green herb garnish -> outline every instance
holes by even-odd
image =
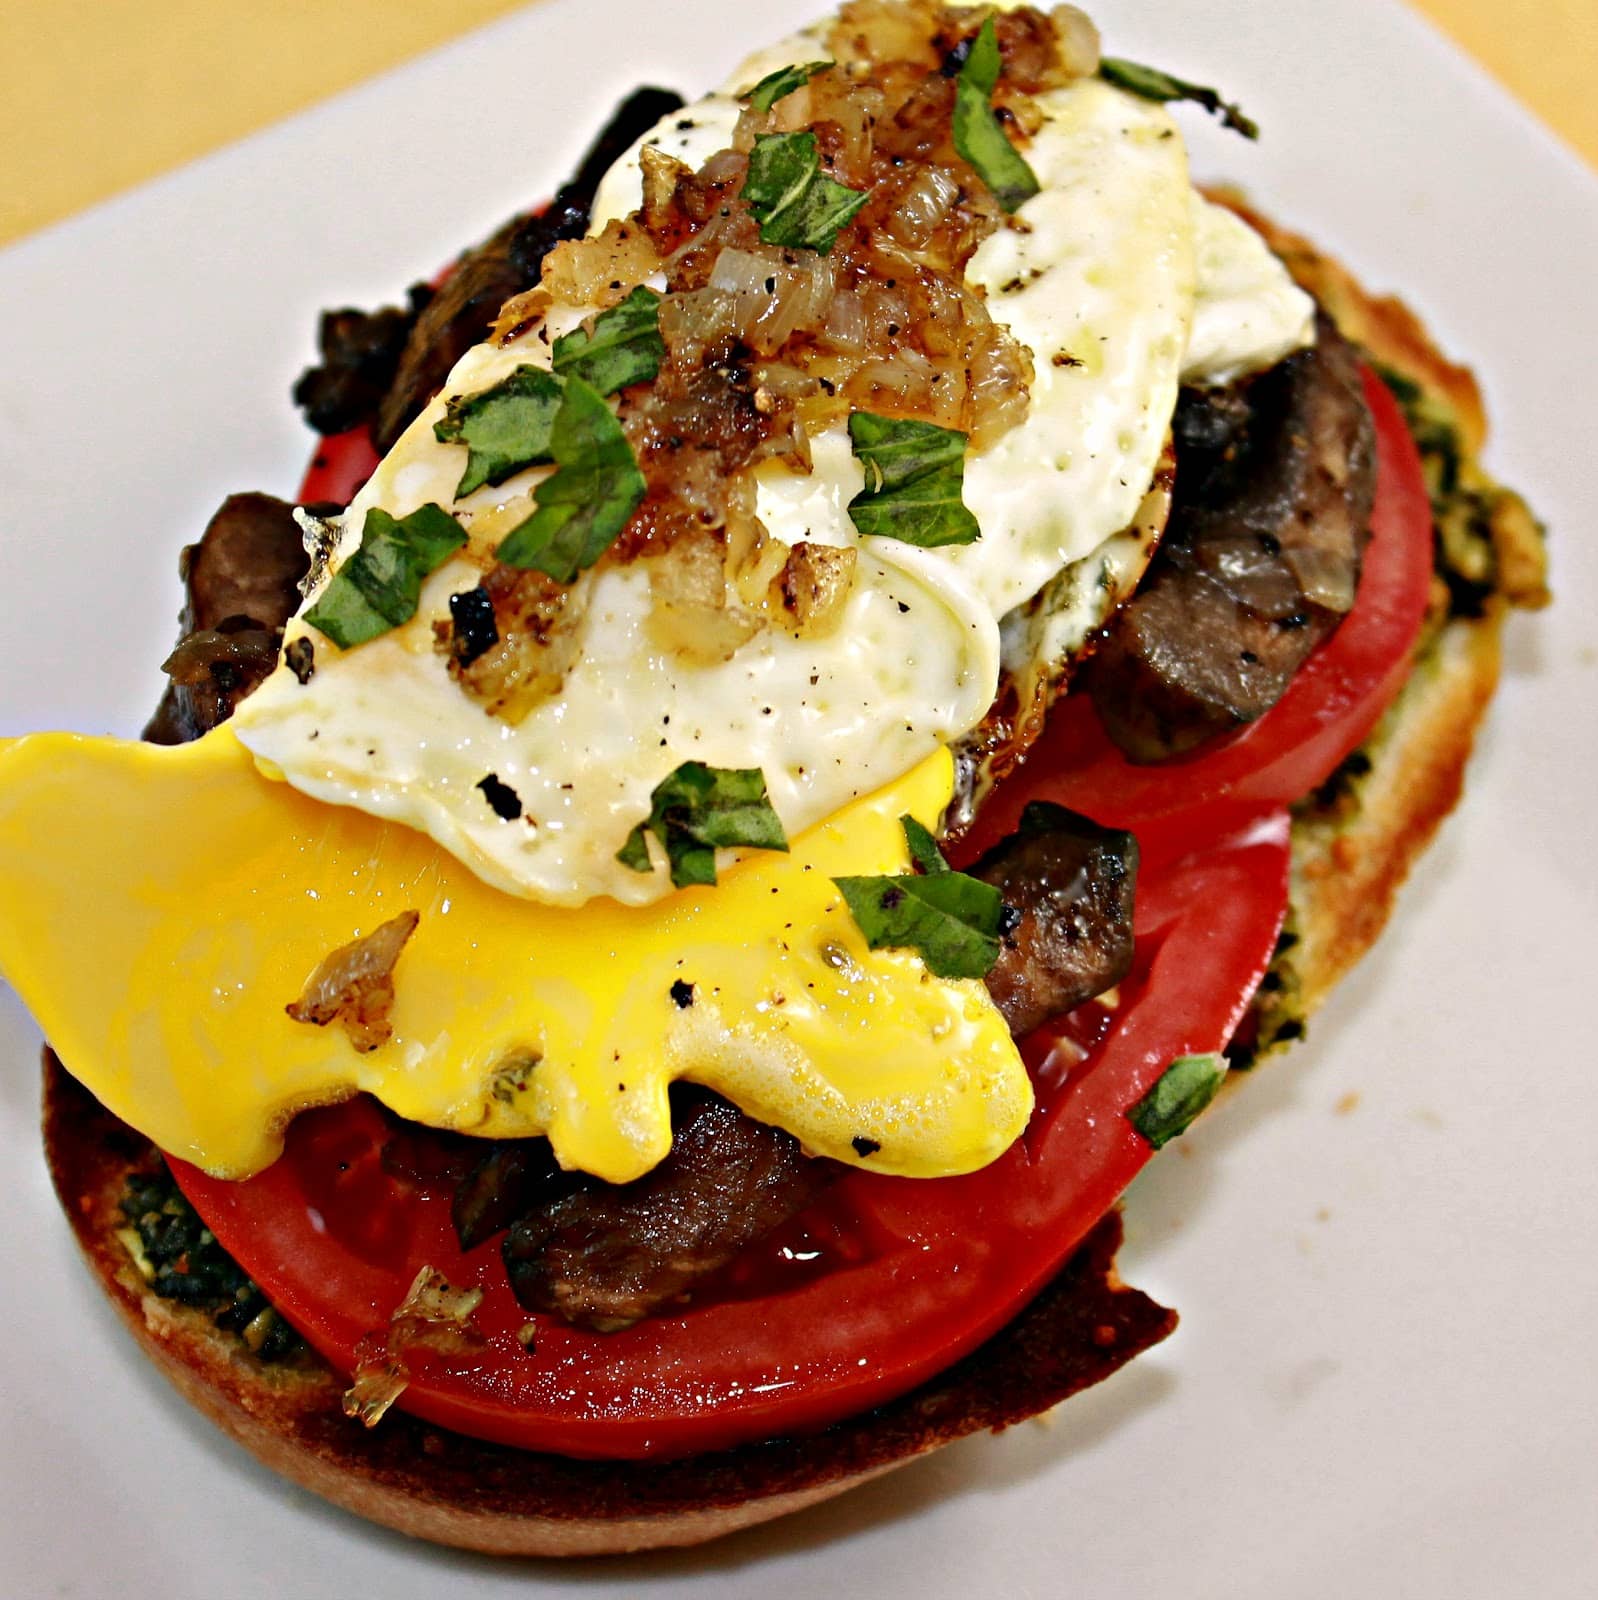
[[[824,60],[785,66],[767,75],[743,96],[758,113],[768,114],[777,102],[806,85],[816,76],[833,65],[831,61]]]
[[[1156,1150],[1182,1134],[1215,1097],[1227,1073],[1227,1059],[1218,1052],[1174,1058],[1153,1088],[1125,1114],[1138,1131]]]
[[[181,1192],[164,1166],[154,1173],[130,1175],[118,1205],[127,1225],[115,1233],[155,1295],[210,1312],[217,1326],[238,1335],[252,1353],[266,1363],[294,1356],[304,1347],[301,1338],[268,1301],[264,1293],[223,1248]]]
[[[593,565],[622,531],[645,493],[647,485],[624,433],[603,397],[583,379],[574,376],[565,380],[564,394],[551,431],[551,450],[557,470],[537,485],[534,494],[537,510],[504,538],[495,555],[502,564],[516,568],[541,570],[560,583],[571,583],[579,571]]]
[[[1118,58],[1102,58],[1098,74],[1104,81],[1144,98],[1158,102],[1191,101],[1221,119],[1223,125],[1251,140],[1258,140],[1259,128],[1236,104],[1225,101],[1214,89],[1192,84],[1152,67]]]
[[[822,174],[817,138],[811,131],[758,136],[750,156],[748,174],[742,193],[759,225],[761,240],[770,245],[806,248],[825,255],[833,249],[839,232],[857,213],[869,197]]]
[[[963,468],[967,435],[916,420],[887,418],[866,412],[853,412],[848,422],[853,451],[865,469],[866,487],[849,503],[848,512],[861,535],[890,537],[925,548],[974,542],[980,535],[979,525],[962,500]]]
[[[780,820],[771,805],[761,769],[719,769],[692,760],[681,765],[652,790],[650,815],[632,830],[616,859],[638,873],[653,870],[645,832],[652,832],[667,854],[674,887],[716,884],[715,849],[738,846],[787,852],[789,845]]]
[[[901,819],[910,852],[922,874],[846,877],[833,879],[870,948],[905,948],[918,952],[933,975],[945,978],[984,978],[998,959],[1005,910],[1001,892],[991,884],[948,868],[928,829],[908,815]]]
[[[922,873],[930,875],[945,873],[951,870],[941,852],[931,831],[909,814],[903,814],[900,820],[913,861]]]
[[[988,17],[974,41],[957,79],[952,119],[952,139],[958,153],[979,173],[1006,212],[1014,212],[1022,203],[1039,192],[1039,183],[1028,163],[1012,145],[991,103],[1003,67],[997,39],[994,18]]]
[[[564,377],[580,377],[605,396],[633,384],[654,380],[666,351],[659,329],[660,295],[646,286],[638,286],[624,301],[595,317],[591,332],[582,327],[556,340],[551,348],[554,371]]]
[[[523,468],[550,461],[550,438],[553,421],[561,399],[561,383],[546,370],[522,364],[500,383],[478,393],[448,400],[445,417],[434,425],[435,436],[440,442],[465,444],[469,451],[466,469],[454,493],[457,501],[485,484],[498,485]]]
[[[359,547],[340,567],[304,619],[340,647],[347,649],[381,635],[414,617],[419,603],[421,582],[467,541],[465,532],[443,508],[432,502],[398,520],[377,507],[367,510]]]

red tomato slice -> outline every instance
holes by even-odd
[[[1372,528],[1355,607],[1328,640],[1307,660],[1277,705],[1239,733],[1184,759],[1148,766],[1130,764],[1104,734],[1087,696],[1069,697],[1053,711],[1047,736],[1028,762],[1025,783],[1001,786],[971,834],[973,853],[1010,832],[1024,801],[1044,796],[1108,824],[1136,829],[1150,819],[1181,815],[1183,826],[1219,827],[1225,819],[1267,806],[1290,804],[1323,782],[1368,735],[1407,677],[1429,595],[1433,566],[1432,514],[1418,452],[1395,398],[1368,368],[1364,386],[1376,429],[1378,471]]]
[[[341,434],[323,438],[302,482],[299,493],[299,503],[310,505],[325,501],[346,506],[375,470],[379,459],[368,428],[363,425]]]
[[[1149,861],[1138,886],[1136,963],[1113,1012],[1092,1004],[1072,1016],[1072,1032],[1029,1040],[1040,1106],[1022,1140],[994,1165],[963,1178],[919,1181],[853,1173],[768,1251],[763,1268],[746,1262],[716,1297],[613,1334],[593,1334],[523,1310],[513,1298],[493,1244],[463,1256],[453,1235],[445,1198],[384,1170],[379,1155],[389,1124],[362,1099],[299,1117],[282,1160],[248,1182],[222,1182],[174,1161],[179,1182],[218,1237],[295,1326],[340,1370],[354,1370],[362,1340],[381,1332],[421,1266],[436,1267],[452,1284],[484,1288],[476,1322],[486,1342],[465,1362],[414,1351],[404,1409],[482,1439],[574,1455],[612,1457],[689,1454],[828,1423],[894,1397],[944,1368],[1001,1326],[1050,1277],[1151,1154],[1125,1116],[1176,1055],[1220,1049],[1238,1024],[1271,957],[1286,901],[1288,818],[1275,810],[1237,831]],[[515,1336],[534,1324],[531,1353]]]

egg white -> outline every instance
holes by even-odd
[[[987,291],[991,313],[1031,350],[1036,374],[1027,418],[993,447],[968,453],[964,494],[983,532],[974,545],[926,551],[888,539],[860,540],[845,508],[864,480],[842,429],[815,438],[808,477],[769,466],[758,477],[757,512],[775,537],[859,548],[858,573],[839,628],[821,639],[765,630],[722,664],[689,663],[647,642],[648,578],[638,567],[583,574],[579,656],[559,691],[515,727],[482,711],[449,677],[432,635],[451,595],[480,581],[469,561],[450,561],[427,581],[413,622],[345,653],[297,621],[288,632],[313,638],[319,666],[308,685],[281,669],[238,709],[233,727],[264,768],[309,795],[418,827],[499,889],[552,904],[577,906],[599,894],[642,905],[670,892],[665,870],[639,875],[614,860],[625,836],[648,811],[652,788],[683,761],[760,769],[790,836],[902,774],[980,721],[999,684],[1002,620],[1066,568],[1089,559],[1134,519],[1164,444],[1178,385],[1264,367],[1311,336],[1310,306],[1252,231],[1194,194],[1181,138],[1165,109],[1089,79],[1039,97],[1044,124],[1026,151],[1043,190],[979,249],[967,276]],[[560,305],[517,341],[471,350],[348,509],[331,567],[354,551],[369,507],[402,516],[431,500],[454,509],[466,525],[529,492],[546,468],[453,503],[465,455],[432,435],[448,397],[487,388],[522,363],[550,366],[549,343],[591,308]],[[741,108],[734,94],[777,65],[818,55],[814,35],[751,59],[725,90],[666,120],[649,138],[691,164],[726,146]],[[593,227],[639,203],[637,147],[601,185]],[[508,823],[494,814],[477,785],[490,772],[518,793],[524,814]],[[1102,618],[1102,601],[1077,590],[1069,632],[1081,637]]]

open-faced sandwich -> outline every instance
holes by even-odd
[[[146,1350],[188,1396],[270,1464],[354,1511],[428,1538],[498,1552],[574,1554],[690,1542],[797,1508],[967,1433],[1036,1415],[1165,1336],[1175,1317],[1114,1277],[1115,1201],[1148,1156],[1190,1124],[1233,1070],[1291,1037],[1377,933],[1405,870],[1456,798],[1508,608],[1544,601],[1541,534],[1520,500],[1483,476],[1478,395],[1397,301],[1373,299],[1308,244],[1191,182],[1172,101],[1256,130],[1217,92],[1109,55],[1079,10],[854,0],[690,104],[642,90],[548,208],[513,220],[400,310],[330,313],[298,397],[325,439],[297,508],[258,494],[232,497],[184,559],[189,603],[166,698],[143,743],[41,733],[0,745],[0,964],[47,1033],[45,1140],[65,1209],[96,1274]]]

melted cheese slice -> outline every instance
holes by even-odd
[[[292,1111],[368,1090],[405,1119],[498,1138],[547,1133],[561,1162],[619,1184],[646,1173],[671,1147],[667,1085],[682,1077],[716,1088],[754,1117],[790,1129],[810,1151],[891,1173],[929,1177],[973,1170],[996,1158],[1020,1134],[1032,1107],[1030,1083],[1004,1023],[980,982],[936,980],[912,952],[869,951],[830,878],[907,870],[902,813],[933,826],[952,792],[952,761],[945,751],[798,837],[790,854],[751,852],[712,889],[685,889],[648,908],[596,901],[578,915],[497,892],[421,834],[346,807],[325,806],[261,776],[228,727],[179,749],[53,733],[0,742],[0,964],[76,1078],[159,1146],[220,1176],[243,1177],[272,1163]],[[393,1039],[359,1055],[340,1028],[295,1023],[284,1013],[324,954],[410,908],[421,920],[394,971]],[[694,986],[689,1006],[672,999],[676,982]],[[862,1161],[854,1139],[881,1147]]]

